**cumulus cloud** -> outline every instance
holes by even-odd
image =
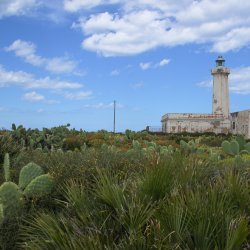
[[[250,67],[239,67],[241,68],[237,68],[231,69],[231,73],[229,76],[229,89],[231,93],[241,94],[245,95],[250,94]],[[213,83],[212,84],[212,80],[206,80],[196,84],[200,87],[207,87],[211,88]]]
[[[138,83],[133,84],[130,86],[134,89],[139,89],[144,87],[144,83],[140,82]]]
[[[147,62],[145,63],[140,63],[139,65],[142,70],[146,70],[151,68],[152,62]]]
[[[57,89],[78,89],[82,87],[84,86],[78,82],[63,81],[59,79],[53,79],[49,77],[39,78],[35,78],[33,75],[23,71],[7,71],[4,67],[0,65],[0,87],[3,87],[12,85],[21,86],[28,89],[52,89],[56,90]]]
[[[101,102],[100,103],[94,104],[88,104],[83,107],[85,108],[89,108],[98,109],[102,109],[113,108],[114,107],[114,103],[113,102],[105,104],[106,103]],[[120,103],[116,103],[116,108],[122,108],[125,106]]]
[[[158,66],[161,67],[166,65],[170,63],[170,59],[163,59],[159,62]]]
[[[92,92],[90,91],[79,91],[81,92],[72,93],[68,92],[64,93],[64,97],[71,100],[79,100],[88,99],[92,96]]]
[[[110,75],[112,76],[116,76],[120,74],[120,71],[116,69],[115,69],[111,71]]]
[[[43,113],[44,111],[44,109],[39,109],[35,112],[39,113]]]
[[[250,8],[250,2],[243,0],[230,0],[226,1],[214,0],[182,0],[178,1],[166,0],[143,0],[125,1],[121,0],[115,2],[120,4],[120,9],[117,13],[107,12],[93,14],[88,17],[81,18],[72,26],[81,28],[85,36],[82,43],[82,48],[107,56],[135,55],[158,47],[169,47],[193,43],[198,44],[208,44],[210,51],[223,53],[232,50],[239,49],[250,44],[250,18],[249,14]],[[107,4],[112,4],[112,1],[96,0],[89,8]],[[72,4],[81,1],[68,1]],[[78,5],[77,11],[84,7]]]
[[[54,100],[49,100],[45,98],[46,97],[34,91],[30,92],[28,92],[23,95],[23,99],[30,102],[42,102],[48,104],[54,104],[59,103],[58,101]]]
[[[29,92],[24,94],[23,99],[24,99],[31,102],[40,102],[45,100],[45,97],[43,95],[36,93],[38,92],[32,91],[34,92]]]
[[[144,62],[146,63],[141,62],[139,65],[142,70],[147,70],[151,68],[155,68],[162,67],[170,63],[170,59],[165,59],[167,58],[163,59],[158,63],[148,62]]]
[[[4,16],[24,14],[35,8],[41,10],[45,9],[53,16],[52,10],[57,10],[53,5],[57,5],[58,12],[63,16],[67,12],[73,13],[75,12],[84,13],[72,27],[80,27],[84,34],[82,44],[83,49],[89,50],[105,56],[120,56],[135,55],[160,47],[170,47],[188,44],[206,44],[209,51],[223,53],[233,50],[237,50],[250,44],[250,18],[249,14],[250,8],[250,1],[242,0],[229,0],[225,1],[217,0],[180,0],[176,1],[170,0],[64,0],[62,5],[57,4],[52,5],[40,0],[0,0],[0,18]],[[33,57],[25,58],[28,60],[38,64],[44,64],[39,56],[33,53]],[[52,71],[58,71],[58,67],[51,65]],[[72,65],[70,64],[65,66],[67,73]],[[116,4],[115,8],[110,8],[106,5],[113,5]],[[90,8],[96,8],[94,11]]]
[[[37,66],[42,67],[51,72],[54,73],[60,74],[65,73],[72,73],[76,70],[77,64],[77,63],[65,57],[44,58],[36,54],[36,47],[33,43],[25,41],[19,39],[15,41],[10,45],[4,49],[9,52],[14,52],[16,56],[22,58],[26,62],[35,66]]]
[[[121,2],[121,0],[64,0],[64,9],[67,11],[71,12],[75,12],[79,11],[83,9],[89,9],[95,7],[99,5],[108,4],[113,4]]]
[[[4,16],[20,15],[24,15],[25,14],[32,9],[37,6],[38,6],[38,4],[37,0],[1,0],[0,3],[0,18]]]

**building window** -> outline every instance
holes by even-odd
[[[235,131],[235,122],[233,122],[232,126]]]

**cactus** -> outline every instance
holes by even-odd
[[[247,152],[250,153],[250,142],[246,143],[244,147]]]
[[[41,175],[32,180],[29,185],[25,188],[24,193],[24,195],[28,197],[28,198],[33,197],[40,198],[40,197],[50,193],[52,189],[53,185],[53,181],[51,177],[47,174],[43,174],[45,175]]]
[[[182,151],[187,154],[189,151],[189,147],[187,143],[185,141],[181,140],[180,143],[180,147],[181,151]]]
[[[4,157],[4,162],[3,169],[4,167],[5,180],[6,182],[10,180],[10,164],[9,155],[7,152]]]
[[[198,140],[194,141],[192,140],[188,142],[188,143],[182,140],[180,142],[180,147],[181,151],[185,153],[185,154],[196,153],[198,150]]]
[[[232,152],[234,155],[238,155],[240,151],[240,147],[237,141],[235,140],[233,140],[233,142],[232,140],[230,144]]]
[[[41,167],[36,164],[32,162],[22,168],[19,177],[19,187],[23,189],[26,188],[26,187],[32,180],[41,175],[44,174],[44,173]]]
[[[0,188],[0,204],[2,204],[3,208],[3,212],[4,216],[6,216],[10,217],[19,213],[23,206],[22,192],[20,191],[18,186],[15,183],[11,182],[6,182],[2,184]]]
[[[237,168],[241,168],[245,166],[246,165],[246,161],[239,155],[236,155],[234,159],[234,166]]]
[[[236,140],[238,142],[239,148],[240,151],[244,149],[245,144],[245,140],[243,135],[237,135]]]
[[[10,155],[6,154],[4,164],[4,172],[6,181],[0,187],[0,224],[4,218],[9,218],[18,215],[22,211],[24,203],[24,196],[31,198],[38,198],[51,192],[53,185],[53,179],[47,174],[44,175],[41,167],[34,163],[30,163],[23,167],[21,170],[19,178],[19,186],[14,183],[9,181],[10,177],[9,170],[9,156]]]
[[[228,155],[233,155],[246,154],[250,153],[250,143],[246,143],[243,136],[238,135],[235,140],[230,141],[232,142],[227,141],[223,141],[221,145],[221,146],[225,153],[230,154]]]
[[[223,148],[224,152],[230,155],[233,155],[233,151],[232,153],[230,142],[226,141],[223,141],[221,147],[222,145],[222,150]]]

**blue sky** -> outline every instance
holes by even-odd
[[[215,0],[100,0],[0,0],[0,127],[10,128],[12,122],[34,128],[48,127],[70,123],[72,127],[93,131],[103,129],[112,130],[113,122],[112,101],[117,100],[117,130],[122,132],[126,129],[141,130],[148,125],[160,126],[161,115],[174,112],[210,113],[212,108],[211,70],[218,55],[223,55],[231,72],[229,79],[230,83],[230,111],[238,111],[250,108],[250,1],[240,0],[229,0],[225,1]]]

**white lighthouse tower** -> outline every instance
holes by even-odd
[[[229,116],[229,96],[228,77],[229,73],[230,75],[230,71],[229,69],[225,67],[225,61],[222,56],[218,56],[217,60],[216,61],[216,67],[212,69],[211,75],[212,73],[213,77],[213,114],[217,115],[221,115],[228,120]]]

